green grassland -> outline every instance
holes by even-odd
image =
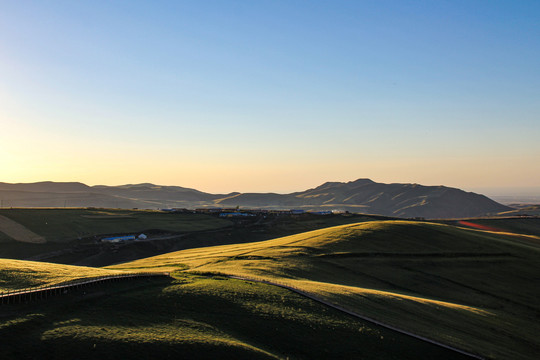
[[[124,272],[97,268],[73,266],[39,262],[4,259],[0,259],[0,293],[5,291],[57,284],[77,279],[105,276],[126,273]]]
[[[160,211],[142,210],[107,209],[85,209],[81,208],[71,209],[24,209],[0,209],[0,214],[17,222],[35,233],[45,237],[48,242],[63,242],[103,234],[112,234],[135,233],[147,230],[156,229],[173,232],[185,232],[217,229],[232,225],[229,221],[201,214],[165,213]],[[11,240],[5,235],[0,232],[0,242],[5,242]]]
[[[472,219],[467,221],[477,224],[489,227],[496,231],[536,236],[540,238],[540,218],[521,218],[517,217],[515,218],[490,218]],[[454,224],[459,225],[457,222],[453,222]]]
[[[7,340],[9,357],[24,358],[28,343],[35,344],[29,354],[47,353],[52,358],[77,356],[83,358],[158,357],[308,358],[453,358],[458,355],[420,341],[353,318],[278,287],[252,282],[224,278],[224,274],[267,280],[295,287],[330,302],[391,325],[491,359],[535,359],[540,350],[540,341],[536,335],[540,330],[540,289],[534,285],[540,280],[540,239],[536,234],[537,224],[531,219],[486,219],[482,224],[505,229],[504,234],[444,224],[406,221],[369,221],[337,226],[259,242],[246,243],[249,238],[351,221],[355,217],[306,217],[301,221],[289,218],[273,221],[268,229],[253,227],[229,228],[218,233],[231,235],[217,241],[241,241],[245,243],[185,250],[98,269],[0,259],[0,289],[24,288],[123,271],[172,271],[177,279],[172,282],[157,279],[140,286],[116,284],[91,296],[59,299],[51,302],[0,309],[0,338]],[[108,210],[109,214],[91,214],[90,219],[102,220],[101,216],[121,218],[132,215]],[[195,241],[206,246],[204,236],[215,237],[213,233],[197,233]]]
[[[51,258],[50,261],[63,263],[74,264],[82,259],[103,251],[99,246],[81,253],[70,251],[81,245],[95,244],[95,240],[107,235],[116,234],[131,234],[136,235],[141,232],[156,231],[168,233],[186,233],[202,231],[212,231],[218,229],[227,229],[233,225],[230,221],[206,215],[185,213],[167,213],[158,211],[140,210],[104,209],[31,209],[16,208],[12,209],[0,209],[0,215],[7,217],[46,239],[45,243],[36,244],[17,241],[3,233],[0,227],[0,257],[19,259],[28,259],[36,256],[58,252],[62,254],[68,252],[57,259]],[[159,253],[156,249],[151,248],[147,251],[143,251],[140,257],[149,256]],[[125,257],[112,258],[110,263],[126,261]],[[89,264],[83,265],[104,265],[108,263]]]
[[[162,270],[185,265],[191,273],[217,273],[265,279],[293,286],[351,310],[412,332],[489,358],[500,359],[533,359],[540,352],[540,341],[536,335],[540,330],[538,320],[540,312],[540,290],[536,285],[540,271],[540,243],[536,237],[513,236],[460,228],[448,225],[405,221],[374,221],[319,230],[257,243],[230,245],[201,249],[191,249],[110,267],[110,269],[139,270]]]
[[[47,239],[45,243],[29,243],[14,240],[0,231],[0,257],[19,259],[36,260],[75,265],[94,266],[103,266],[132,260],[183,249],[226,244],[260,241],[326,227],[377,219],[382,217],[346,214],[323,216],[305,214],[290,216],[268,215],[242,219],[225,220],[214,216],[186,213],[171,213],[155,211],[108,209],[0,209],[0,215],[5,216]],[[157,235],[165,233],[182,235],[167,240],[140,242],[130,242],[115,246],[114,252],[110,246],[95,241],[108,234],[136,234],[141,232]]]
[[[62,358],[93,359],[116,359],[183,358],[203,359],[220,358],[243,359],[305,359],[324,358],[341,359],[456,359],[465,358],[453,352],[354,318],[282,288],[248,281],[177,273],[174,280],[160,279],[98,286],[86,290],[86,294],[76,293],[32,304],[3,306],[0,310],[0,337],[2,344],[1,357],[23,359],[58,359]]]
[[[521,215],[534,216],[540,216],[540,205],[531,205],[529,206],[525,206],[517,208],[519,209],[499,213],[500,216],[517,216]]]

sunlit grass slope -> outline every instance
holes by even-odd
[[[76,279],[88,278],[118,274],[126,272],[120,271],[95,268],[54,264],[50,263],[27,261],[4,259],[0,259],[0,292],[40,286],[56,284]]]
[[[476,219],[466,220],[466,223],[483,226],[495,231],[519,234],[532,236],[536,236],[540,241],[540,218],[488,218],[486,219]],[[461,225],[457,222],[454,222],[458,225]]]
[[[216,229],[232,225],[229,221],[210,216],[199,214],[166,213],[158,211],[142,210],[98,209],[71,209],[0,209],[0,214],[24,226],[35,233],[44,237],[49,242],[61,242],[86,237],[103,234],[133,233],[153,229],[178,232]],[[0,243],[10,241],[9,237],[0,232]]]
[[[462,358],[451,351],[359,320],[286,290],[274,286],[232,279],[184,274],[177,274],[175,280],[157,279],[150,281],[119,283],[86,289],[87,294],[73,294],[43,302],[18,306],[16,311],[9,311],[0,317],[1,358],[18,359],[195,359],[319,359],[456,359]]]
[[[111,267],[115,269],[167,269],[185,265],[189,272],[210,272],[261,278],[289,284],[362,314],[436,340],[492,358],[507,359],[521,359],[534,358],[540,348],[540,343],[536,335],[540,329],[538,323],[540,290],[536,285],[540,271],[540,243],[534,239],[521,238],[518,242],[514,237],[463,229],[447,225],[401,221],[385,221],[340,226],[262,242],[181,251]]]

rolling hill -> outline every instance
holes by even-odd
[[[186,240],[180,238],[188,234],[196,234],[207,231],[226,231],[233,225],[231,221],[203,214],[162,212],[153,210],[144,210],[61,208],[46,209],[36,208],[16,208],[12,209],[0,209],[0,257],[31,260],[44,260],[66,264],[100,266],[158,254],[184,248]],[[147,241],[132,241],[126,244],[111,244],[100,242],[102,238],[115,235],[137,235],[144,233],[149,236]],[[202,246],[203,242],[198,242],[198,247]]]
[[[113,271],[99,268],[87,267],[64,265],[40,262],[5,259],[0,259],[0,293],[5,291],[42,286],[53,285],[77,279],[122,274],[122,271]]]
[[[106,234],[115,234],[136,233],[153,229],[172,232],[184,232],[206,230],[212,230],[232,226],[230,221],[202,214],[165,213],[160,211],[144,210],[135,210],[107,209],[57,208],[55,209],[0,209],[0,215],[13,221],[41,236],[48,242],[59,243]],[[0,226],[0,243],[16,240],[3,234]]]
[[[540,205],[529,205],[525,206],[516,206],[516,210],[511,210],[504,212],[499,213],[498,215],[503,216],[540,216]]]
[[[385,217],[348,214],[335,214],[324,216],[309,214],[282,216],[278,214],[263,214],[247,218],[225,219],[218,216],[188,212],[175,212],[148,210],[80,208],[14,208],[0,209],[0,257],[27,260],[35,260],[74,265],[95,266],[104,266],[183,249],[226,244],[259,241],[337,225],[380,219]],[[137,235],[145,232],[147,239],[115,244],[101,242],[100,239],[116,235]]]
[[[468,358],[454,352],[355,318],[292,292],[278,287],[254,282],[217,277],[176,273],[173,278],[162,278],[125,282],[115,282],[87,287],[83,289],[72,288],[65,294],[25,304],[0,304],[0,335],[2,346],[1,358],[12,359],[121,359],[178,358],[201,359],[220,358],[243,359],[305,359],[322,358],[345,359],[463,359]],[[12,276],[4,279],[4,287],[9,289],[71,278],[78,278],[116,271],[20,261],[0,261],[0,265],[6,265]],[[29,283],[27,273],[32,275]]]
[[[111,186],[89,186],[79,183],[59,183],[47,182],[28,184],[16,184],[0,183],[0,195],[3,207],[84,207],[147,208],[182,207],[186,208],[207,207],[235,207],[271,209],[338,210],[407,218],[421,217],[428,218],[457,218],[488,215],[512,210],[482,195],[443,186],[424,186],[416,184],[387,184],[377,183],[367,179],[359,179],[347,183],[329,182],[305,191],[287,194],[263,193],[245,193],[211,194],[192,189],[175,186],[163,186],[145,183],[133,185]]]
[[[111,269],[131,270],[170,269],[180,266],[187,268],[187,272],[197,274],[224,274],[264,280],[288,285],[355,312],[432,339],[493,359],[534,359],[540,348],[540,343],[536,335],[540,329],[538,323],[540,290],[534,285],[540,272],[540,237],[500,234],[440,224],[399,221],[376,221],[319,230],[262,242],[187,250],[109,267]]]

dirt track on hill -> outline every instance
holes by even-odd
[[[15,240],[22,242],[31,243],[46,243],[46,239],[43,237],[33,232],[22,225],[4,216],[0,215],[0,231],[4,233]]]

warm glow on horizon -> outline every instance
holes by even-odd
[[[153,7],[138,1],[130,2],[130,16],[126,15],[126,4],[57,3],[52,4],[11,2],[0,12],[0,150],[1,182],[73,181],[110,185],[147,182],[188,187],[212,193],[245,192],[290,192],[304,190],[328,181],[352,181],[362,177],[385,183],[393,182],[451,186],[466,189],[527,189],[540,187],[540,81],[538,63],[540,33],[536,24],[540,6],[512,3],[489,6],[472,3],[425,4],[418,8],[395,0],[385,4],[346,3],[318,4],[309,8],[291,3],[240,3],[235,6],[172,2]]]

